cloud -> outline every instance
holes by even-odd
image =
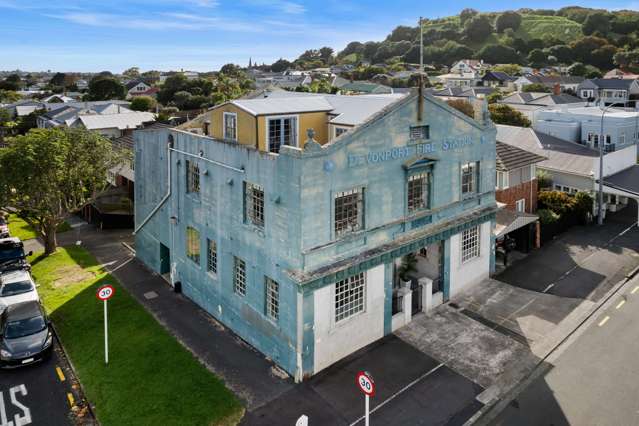
[[[246,0],[246,2],[252,5],[257,6],[274,9],[280,12],[287,14],[292,14],[297,15],[302,14],[307,10],[302,4],[286,0]]]

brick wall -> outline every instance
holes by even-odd
[[[532,213],[536,212],[537,206],[537,192],[538,188],[537,179],[532,180],[516,186],[501,190],[497,190],[495,195],[496,201],[507,204],[509,209],[516,210],[516,202],[521,199],[526,199],[526,213]]]

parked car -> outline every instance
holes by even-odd
[[[7,238],[10,236],[8,224],[5,218],[1,216],[0,217],[0,238]]]
[[[29,271],[25,270],[15,270],[0,274],[0,310],[8,306],[19,303],[30,301],[39,301],[39,296],[37,292],[36,285]]]
[[[50,355],[52,350],[53,336],[51,325],[40,303],[36,301],[30,301],[9,306],[0,315],[0,368],[13,368],[31,364],[44,360]]]
[[[19,269],[30,269],[30,267],[26,260],[26,256],[32,255],[32,252],[25,254],[24,250],[24,246],[21,240],[15,237],[6,238],[0,239],[0,272]]]

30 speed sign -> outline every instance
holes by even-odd
[[[106,285],[99,288],[96,295],[99,300],[104,301],[105,301],[109,299],[114,295],[115,291],[112,285]]]
[[[375,384],[371,375],[367,372],[361,370],[356,377],[357,383],[362,392],[369,396],[374,396],[375,392]]]

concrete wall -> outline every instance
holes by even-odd
[[[491,222],[485,222],[480,227],[480,238],[481,242],[480,249],[480,256],[462,263],[461,258],[462,247],[461,246],[461,233],[454,235],[450,238],[450,297],[453,298],[463,290],[479,283],[490,275],[491,243],[492,227]]]
[[[384,265],[380,265],[366,272],[366,300],[365,311],[345,320],[335,323],[335,305],[334,300],[335,285],[326,286],[314,292],[314,327],[315,337],[314,374],[351,353],[382,337],[384,333],[384,301],[385,297],[384,278],[385,274]]]

